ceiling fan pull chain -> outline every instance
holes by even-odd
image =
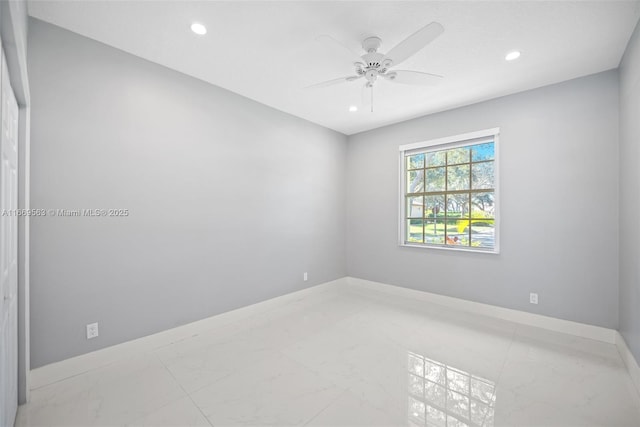
[[[373,114],[374,109],[373,104],[373,84],[371,87],[371,111]]]

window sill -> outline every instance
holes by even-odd
[[[496,255],[500,253],[498,248],[490,249],[485,249],[466,247],[447,246],[433,245],[420,244],[404,243],[400,243],[399,246],[404,247],[408,247],[424,249],[432,249],[448,251],[469,252]]]

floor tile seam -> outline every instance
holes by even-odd
[[[161,360],[160,360],[163,366],[180,386],[188,396],[192,395],[225,379],[232,375],[237,371],[230,372],[204,385],[198,387],[191,391],[187,391],[180,382],[171,371],[170,367]]]
[[[204,344],[200,347],[189,349],[182,353],[177,356],[170,357],[170,360],[166,362],[163,360],[161,355],[156,351],[152,352],[160,359],[160,361],[165,367],[169,367],[170,365],[183,358],[193,356],[193,355],[204,351],[208,351],[215,347],[221,346],[233,342],[233,336],[229,336],[219,341],[211,342]],[[239,332],[235,332],[231,335],[235,335]],[[198,335],[193,336],[189,338],[194,338]]]
[[[303,426],[307,426],[308,425],[332,405],[339,400],[342,396],[348,392],[350,392],[347,390],[343,390],[342,392],[338,394],[335,398],[330,400],[328,404],[323,407],[316,413],[305,422],[301,425]]]
[[[37,391],[62,382],[71,379],[107,368],[130,360],[148,355],[152,355],[157,358],[156,353],[158,349],[183,341],[193,338],[193,336],[191,336],[165,345],[144,349],[139,352],[133,352],[133,353],[118,357],[104,364],[86,369],[81,372],[78,372],[37,387],[29,389],[31,391]],[[66,359],[61,362],[63,362],[70,359]],[[110,347],[106,347],[107,350]]]
[[[218,329],[227,327],[233,325],[237,325],[244,321],[253,320],[259,316],[273,313],[282,307],[278,306],[274,306],[246,316],[224,322],[218,325],[215,325],[192,334],[187,337],[177,339],[169,343],[159,345],[149,349],[145,352],[155,352],[160,349],[201,336],[205,336],[212,331],[216,331]],[[241,331],[244,332],[257,329],[257,326],[252,325],[231,334],[235,335]],[[304,297],[301,297],[292,301],[294,303],[304,299]],[[201,320],[206,320],[212,318],[210,317]],[[221,313],[218,315],[223,315],[227,313]],[[217,316],[215,315],[211,317]]]
[[[511,338],[509,344],[509,346],[505,354],[504,359],[497,378],[495,384],[494,391],[492,397],[492,401],[496,396],[497,390],[505,370],[513,344],[514,344],[517,331],[518,327],[517,324],[511,334]],[[486,419],[489,413],[488,409],[483,418],[481,425],[484,427]],[[492,406],[495,411],[495,401],[494,399]]]
[[[315,371],[306,365],[291,357],[279,349],[276,349],[275,352],[281,357],[296,365],[304,370],[309,372],[314,375],[321,376],[319,377],[326,378],[320,374],[321,373]],[[332,385],[333,385],[337,387],[343,389],[331,381]]]
[[[168,399],[168,401],[152,409],[147,411],[143,411],[140,415],[130,422],[132,423],[143,418],[148,415],[152,414],[153,412],[161,409],[187,396],[180,384],[178,383],[170,372],[168,372],[174,382],[174,385],[178,386],[183,395],[174,399]],[[113,415],[117,417],[126,414],[127,410],[122,409],[114,411],[116,412]],[[80,393],[85,393],[90,389],[83,389],[83,390],[72,394],[75,396]],[[158,368],[167,369],[163,365],[156,367]],[[129,423],[124,425],[129,425]]]
[[[287,344],[281,348],[274,350],[278,353],[284,356],[288,359],[297,363],[300,364],[299,362],[288,355],[282,351],[297,345],[305,340],[324,333],[329,333],[330,329],[338,326],[347,322],[356,317],[359,312],[353,312],[329,324],[327,324],[318,330],[313,332],[312,334],[302,335],[299,337],[295,337],[295,339]],[[305,364],[300,366],[302,366],[308,369]]]
[[[58,379],[52,382],[47,383],[35,388],[30,389],[31,392],[40,390],[67,380],[74,378],[105,368],[109,367],[121,362],[126,359],[118,359],[103,365],[87,369],[87,370],[73,374],[63,378]]]
[[[87,386],[83,386],[72,392],[66,392],[67,396],[67,399],[75,398],[79,395],[85,395],[91,391],[96,389],[96,387],[104,386],[108,386],[114,383],[115,380],[111,379],[105,382],[92,380],[87,388]],[[88,373],[88,372],[92,372],[102,368],[100,367],[59,380],[53,383],[42,386],[32,390],[33,391],[37,391],[69,379],[75,378]],[[21,406],[32,405],[41,405],[44,403],[37,399],[32,398],[28,403]],[[116,364],[124,361],[126,359],[123,359],[104,366],[104,367],[116,365]],[[146,371],[150,367],[148,367],[134,371],[137,373]],[[160,365],[151,368],[165,368],[161,361],[159,361]],[[156,357],[150,353],[145,353],[143,355],[147,356]],[[60,393],[56,391],[55,396],[58,397]],[[48,398],[47,401],[52,398]]]
[[[215,427],[206,415],[202,410],[196,403],[191,396],[191,395],[182,385],[175,376],[158,356],[158,359],[164,368],[181,390],[185,394],[180,398],[175,400],[161,407],[169,406],[168,405],[177,401],[185,397],[187,397],[192,404],[194,405],[204,418],[211,427]],[[201,387],[203,388],[207,386]]]
[[[285,358],[303,368],[307,371],[324,379],[330,382],[333,386],[342,391],[339,395],[321,410],[311,419],[304,425],[308,424],[310,422],[337,400],[340,397],[346,393],[353,393],[352,385],[344,385],[336,384],[332,379],[328,378],[320,372],[315,371],[310,367],[295,359],[285,353],[283,353],[279,350],[276,350]],[[392,341],[388,341],[387,344],[399,350],[405,351],[405,348],[401,345]],[[375,405],[369,404],[373,407],[377,409],[382,409]],[[367,404],[367,401],[363,401],[363,403]],[[398,409],[402,409],[400,406]]]
[[[186,393],[190,396],[206,388],[214,385],[223,380],[224,380],[238,372],[237,370],[231,371],[226,374],[219,377],[214,380],[196,388],[188,392],[182,385],[179,380],[175,377],[171,371],[170,366],[176,361],[181,358],[177,358],[170,363],[166,363],[157,355],[156,355],[165,369],[167,370]],[[290,361],[298,365],[315,374],[316,373],[304,365],[288,356],[278,349],[271,349],[274,355],[278,355],[285,358]],[[186,354],[197,353],[203,349],[199,349]]]
[[[198,387],[190,391],[187,391],[173,374],[170,369],[169,366],[165,366],[165,368],[172,376],[185,392],[190,397],[206,388],[210,387],[218,383],[239,372],[238,370],[234,370],[204,385]],[[283,353],[279,350],[272,350],[275,356],[276,354],[287,359],[297,365],[314,374],[319,375],[304,365]]]
[[[296,360],[290,357],[281,351],[277,350],[275,351],[282,357],[301,368],[305,371],[321,378],[329,382],[334,388],[341,390],[336,397],[332,399],[312,416],[306,421],[301,425],[306,426],[314,419],[340,398],[344,394],[349,391],[349,390],[337,384],[333,381],[323,375],[322,374],[311,369],[307,366]]]
[[[186,397],[190,399],[190,397],[184,388],[175,377],[172,373],[163,362],[157,354],[153,353],[149,353],[150,356],[154,358],[160,364],[159,368],[167,373],[171,379],[174,385],[178,387],[182,394],[182,396],[170,400],[154,409],[143,414],[136,419],[141,419],[153,413],[154,412],[166,407]],[[205,418],[210,425],[208,419],[205,415]],[[201,413],[200,408],[196,406]],[[195,404],[196,403],[192,401]]]

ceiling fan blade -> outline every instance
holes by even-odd
[[[318,83],[308,86],[305,87],[305,89],[311,89],[327,87],[345,82],[348,82],[357,80],[363,77],[364,76],[348,76],[346,77],[342,77],[322,82]]]
[[[391,81],[404,84],[415,85],[430,85],[437,84],[444,77],[439,75],[428,73],[413,71],[403,70],[400,70],[389,73],[387,79]]]
[[[361,56],[356,52],[355,52],[344,43],[340,41],[329,35],[321,35],[316,38],[316,41],[320,43],[328,49],[334,52],[342,54],[346,60],[354,62],[362,62]]]
[[[387,53],[386,57],[391,60],[394,66],[399,64],[415,54],[443,33],[444,29],[442,25],[436,22],[432,22],[414,33],[397,45]]]

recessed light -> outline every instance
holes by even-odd
[[[196,23],[192,23],[190,28],[195,34],[200,35],[204,35],[207,33],[207,29],[206,28],[203,24],[195,22]]]
[[[513,52],[509,52],[505,57],[505,60],[510,61],[512,61],[519,58],[521,56],[521,52],[519,51],[511,51]]]
[[[358,107],[354,105],[352,105],[349,108],[349,110],[350,112],[354,112],[358,111]]]

